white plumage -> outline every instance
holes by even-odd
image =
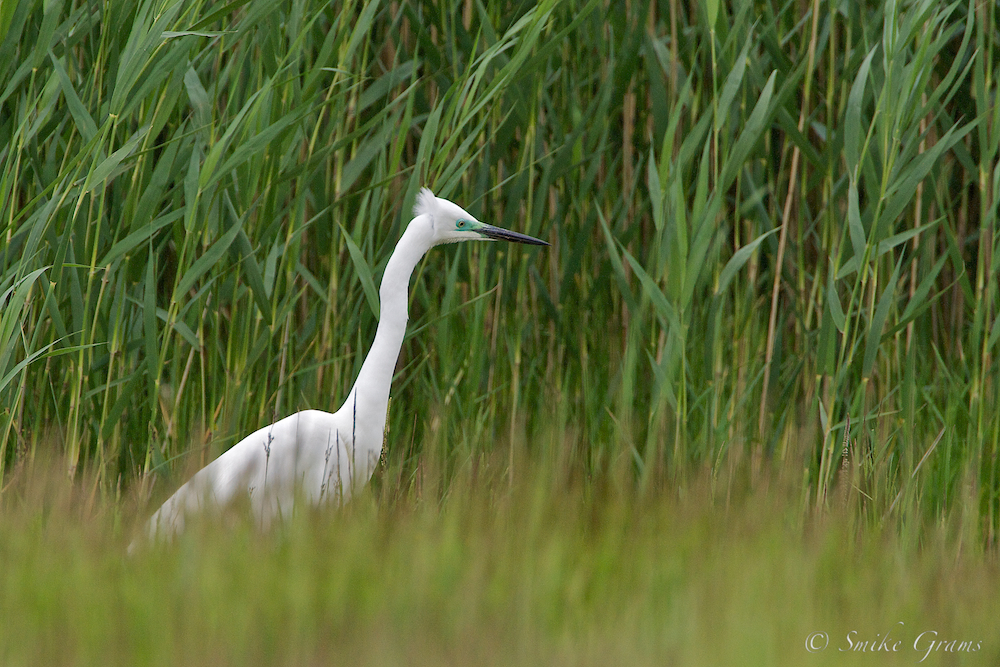
[[[481,223],[456,204],[436,196],[425,187],[418,194],[413,217],[386,265],[380,288],[380,317],[374,341],[343,406],[334,414],[318,410],[303,410],[255,431],[213,461],[180,487],[151,517],[148,525],[150,537],[169,537],[184,529],[185,516],[210,506],[223,507],[246,493],[253,512],[263,525],[290,512],[296,499],[312,504],[345,502],[369,481],[381,455],[390,385],[407,323],[408,284],[412,271],[426,251],[436,245],[467,240],[497,239],[537,245],[548,245],[544,241]]]

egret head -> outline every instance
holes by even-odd
[[[502,240],[535,245],[550,245],[545,241],[480,222],[458,205],[448,200],[436,197],[429,188],[422,188],[418,194],[414,210],[415,216],[429,216],[434,237],[434,245],[472,240]]]

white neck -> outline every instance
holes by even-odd
[[[380,288],[380,316],[374,340],[353,387],[341,410],[354,414],[353,422],[356,428],[356,445],[372,449],[381,449],[391,382],[405,332],[408,315],[408,285],[413,269],[432,244],[432,222],[430,217],[421,215],[411,221],[396,246],[386,266]]]

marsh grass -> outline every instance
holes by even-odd
[[[995,98],[996,10],[991,4],[873,3],[842,12],[821,5],[712,4],[709,14],[653,3],[543,2],[536,5],[396,3],[199,3],[141,0],[110,7],[25,1],[4,4],[0,104],[2,221],[0,261],[0,472],[55,441],[71,474],[88,465],[104,497],[199,467],[259,425],[307,407],[336,409],[356,374],[377,322],[377,278],[423,183],[484,219],[545,238],[554,245],[544,252],[483,245],[429,253],[413,280],[410,329],[393,392],[388,456],[415,470],[427,443],[444,443],[455,465],[485,449],[502,448],[515,468],[517,441],[533,452],[549,447],[538,428],[557,426],[592,472],[629,462],[640,485],[724,459],[731,448],[779,467],[803,464],[813,506],[828,504],[846,436],[868,516],[884,516],[884,499],[902,495],[891,511],[925,522],[968,500],[986,543],[994,544],[1000,516],[996,347],[1000,340],[995,192],[1000,120]]]
[[[959,553],[954,529],[945,522],[921,536],[922,548],[913,548],[914,532],[859,527],[850,512],[836,509],[821,515],[803,508],[800,486],[766,472],[753,473],[748,462],[731,464],[723,476],[704,466],[683,486],[639,491],[622,477],[585,478],[582,468],[561,470],[535,459],[511,482],[502,461],[460,466],[446,492],[405,492],[387,488],[360,496],[341,511],[305,511],[266,533],[239,517],[204,517],[175,541],[126,557],[122,526],[136,522],[135,504],[94,502],[82,485],[66,486],[60,467],[32,471],[4,495],[0,528],[0,614],[0,656],[5,664],[396,664],[696,664],[738,662],[742,664],[915,664],[922,655],[911,646],[921,631],[935,631],[938,637],[983,643],[978,651],[956,655],[932,654],[924,664],[995,664],[1000,648],[995,643],[997,564],[973,542]],[[852,643],[889,632],[905,642],[899,654],[841,653],[853,629]],[[820,629],[830,634],[830,648],[810,656],[803,647],[807,635]]]
[[[973,636],[996,614],[990,591],[1000,524],[1000,411],[997,406],[1000,281],[996,196],[1000,183],[1000,107],[997,103],[998,10],[994,2],[719,3],[555,1],[492,3],[134,0],[110,3],[15,0],[0,5],[0,549],[4,549],[4,662],[174,663],[167,649],[192,662],[305,662],[337,655],[352,661],[513,662],[799,663],[810,621],[844,632],[904,620]],[[379,274],[423,184],[485,220],[548,240],[546,252],[470,244],[429,253],[412,280],[409,330],[393,389],[386,457],[368,498],[343,512],[298,516],[275,543],[230,517],[131,562],[118,557],[145,514],[190,474],[257,427],[304,408],[336,409],[351,385],[375,330]],[[968,661],[997,662],[995,643]]]

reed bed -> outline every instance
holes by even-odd
[[[164,626],[177,638],[243,618],[243,630],[186,639],[191,663],[254,645],[238,596],[290,588],[332,591],[347,575],[307,554],[346,540],[345,572],[396,572],[425,527],[432,584],[421,590],[418,577],[350,588],[311,608],[283,634],[277,621],[293,602],[269,608],[270,634],[252,634],[281,663],[361,651],[403,621],[402,638],[379,654],[386,663],[425,649],[428,662],[493,660],[727,662],[741,641],[704,646],[712,613],[687,611],[714,599],[738,621],[773,610],[798,633],[812,619],[895,621],[906,609],[933,626],[941,618],[928,600],[949,600],[978,576],[993,582],[1000,516],[1000,411],[998,407],[1000,114],[996,91],[1000,24],[995,3],[577,1],[507,2],[183,0],[100,2],[13,0],[0,5],[0,519],[13,569],[4,586],[54,577],[52,587],[4,593],[14,609],[68,595],[99,595],[100,618],[64,654],[9,650],[0,661],[19,663],[121,654],[161,662],[169,641],[125,638],[120,609],[138,614],[129,632]],[[419,266],[411,286],[410,324],[393,389],[386,452],[370,498],[345,515],[302,518],[276,547],[241,532],[136,561],[100,560],[181,480],[259,426],[304,408],[336,409],[351,385],[376,328],[378,277],[423,184],[483,220],[549,240],[545,253],[479,244],[435,250]],[[513,573],[545,565],[501,550],[494,561],[483,555],[519,537],[506,523],[551,505],[550,539],[529,532],[528,547],[584,550],[589,559],[553,555],[552,601]],[[862,573],[839,611],[806,612],[808,599],[832,604],[837,543]],[[788,582],[743,608],[737,593],[771,569],[787,567],[808,592],[796,599]],[[783,632],[752,646],[761,665],[802,658]],[[615,553],[600,580],[600,554],[623,547],[616,529],[638,532],[636,565]],[[976,597],[965,610],[949,629],[975,634],[991,603]],[[224,574],[232,583],[212,606],[206,582]],[[646,584],[663,576],[662,587],[629,597],[625,582]],[[353,620],[327,606],[349,603],[366,609]],[[575,480],[567,498],[539,480]],[[451,522],[474,527],[465,544],[449,533]],[[715,547],[733,554],[701,560],[683,554],[696,553]],[[165,626],[146,595],[167,600]],[[598,517],[594,528],[571,510],[580,504]],[[410,612],[427,604],[440,615],[414,621]],[[995,642],[968,660],[997,661]],[[497,501],[499,524],[478,522]],[[480,592],[451,598],[458,581]],[[452,647],[435,654],[434,630]],[[25,620],[25,637],[48,636]],[[611,618],[597,618],[607,592]],[[476,487],[483,466],[494,481]]]

